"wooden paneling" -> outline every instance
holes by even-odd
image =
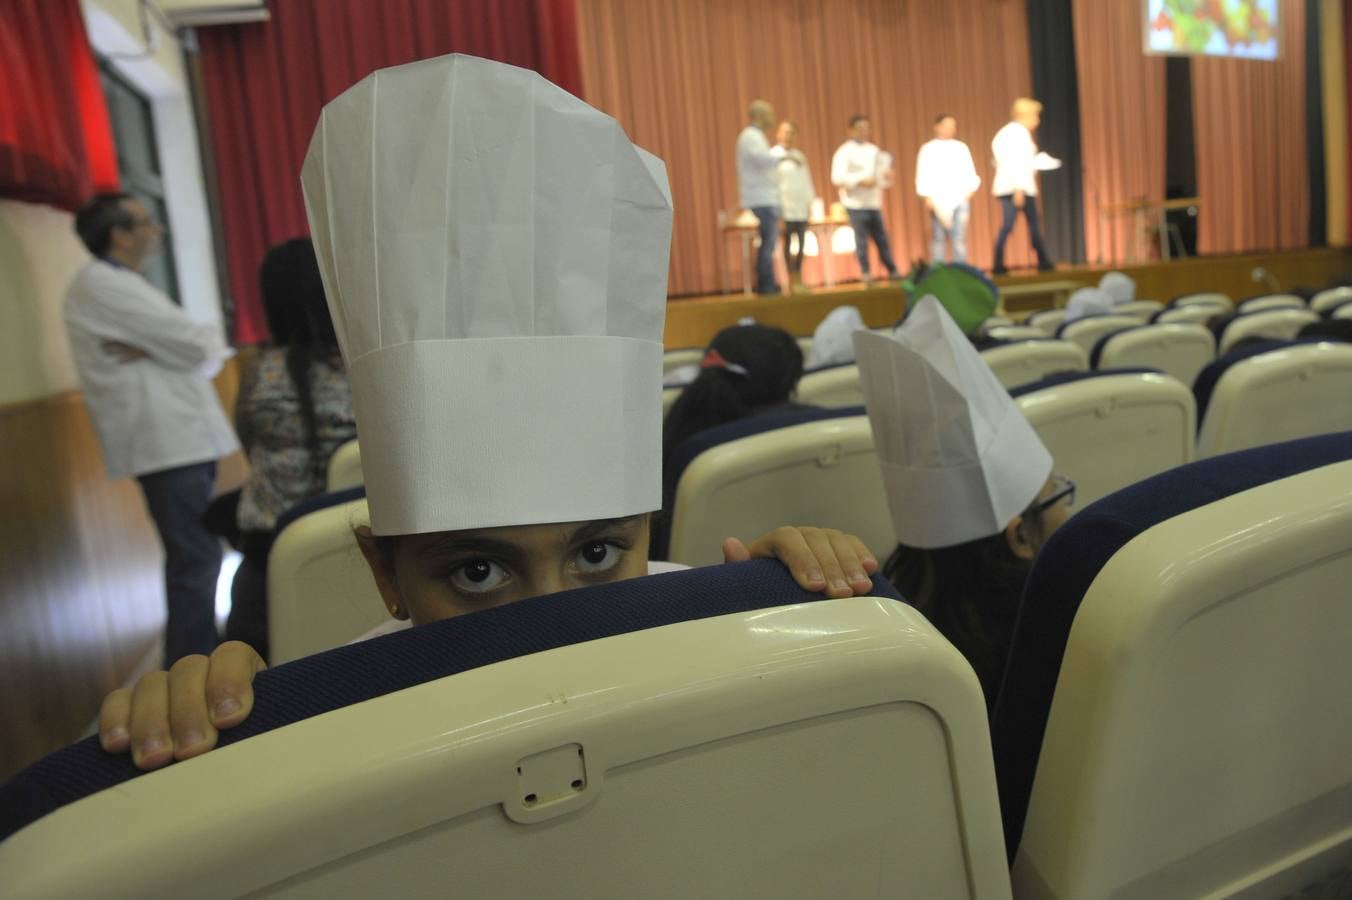
[[[669,349],[705,346],[719,330],[737,324],[744,316],[753,318],[759,323],[783,328],[796,336],[810,336],[830,311],[840,305],[853,305],[859,308],[865,322],[871,327],[878,327],[898,321],[904,309],[904,293],[895,283],[868,289],[853,285],[788,296],[757,297],[739,294],[673,300],[669,302],[664,337],[665,346]]]
[[[144,656],[159,645],[164,619],[162,552],[135,480],[109,481],[81,394],[72,392],[0,409],[0,583],[0,750],[0,779],[76,738],[95,715],[103,695],[120,685]],[[232,407],[239,370],[232,360],[216,382],[228,410]],[[242,480],[245,468],[238,455],[222,463],[220,483],[229,486]]]

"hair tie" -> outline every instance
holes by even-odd
[[[741,376],[749,375],[748,370],[743,366],[727,361],[717,349],[709,348],[700,363],[700,369],[719,368]]]

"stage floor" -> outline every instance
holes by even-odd
[[[868,287],[856,282],[799,294],[763,297],[741,294],[725,294],[671,299],[667,308],[665,344],[668,349],[705,346],[718,331],[748,316],[761,323],[781,327],[796,335],[810,335],[829,312],[839,305],[855,305],[870,328],[897,322],[905,308],[904,292],[894,282],[880,282]],[[1321,287],[1335,276],[1352,274],[1352,248],[1320,248],[1308,250],[1235,256],[1194,258],[1118,268],[1136,280],[1138,298],[1165,300],[1184,293],[1218,291],[1236,298],[1302,286]],[[1048,273],[1017,273],[994,279],[1002,294],[1002,308],[1013,317],[1063,302],[1068,293],[1078,287],[1096,284],[1103,273],[1114,267],[1063,265]]]

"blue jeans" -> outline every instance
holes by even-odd
[[[755,290],[756,294],[778,294],[780,290],[776,280],[774,269],[774,252],[779,234],[779,208],[775,206],[751,207],[752,212],[759,220],[760,245],[757,256],[756,267],[757,274]]]
[[[880,209],[848,209],[847,213],[855,236],[856,249],[861,275],[867,279],[872,276],[868,250],[870,236],[878,250],[878,254],[890,277],[897,276],[897,268],[892,258],[888,236],[884,227]]]
[[[931,247],[931,262],[943,262],[946,257],[946,242],[951,242],[954,262],[966,263],[968,258],[967,252],[966,233],[970,210],[969,204],[964,202],[953,212],[951,228],[945,228],[937,215],[931,213],[932,240]]]
[[[1027,221],[1030,238],[1037,256],[1039,268],[1050,269],[1053,265],[1044,243],[1040,229],[1037,196],[1026,196],[1022,211]],[[1000,201],[1002,212],[1002,225],[997,237],[994,252],[994,271],[1001,272],[1005,270],[1004,261],[1004,250],[1007,239],[1014,227],[1019,210],[1014,204],[1012,195],[1006,195],[996,198]]]
[[[166,669],[181,657],[196,653],[210,654],[218,642],[215,620],[216,586],[223,554],[220,539],[205,528],[203,517],[211,501],[215,482],[216,462],[205,462],[137,476],[148,508],[161,540],[165,553],[165,583],[168,612],[164,648],[164,664]]]

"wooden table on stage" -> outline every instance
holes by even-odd
[[[721,221],[719,227],[722,244],[721,261],[721,287],[724,294],[733,293],[732,275],[729,263],[729,238],[735,234],[739,239],[742,265],[742,294],[753,294],[754,256],[754,244],[759,232],[759,224],[740,225],[735,222]],[[848,219],[828,219],[809,220],[807,228],[817,236],[818,253],[822,261],[824,286],[830,288],[835,286],[831,241],[836,229],[849,225]],[[726,216],[719,214],[722,221]]]
[[[1104,218],[1112,218],[1123,213],[1132,213],[1135,224],[1135,236],[1131,255],[1127,261],[1137,263],[1146,261],[1147,233],[1153,218],[1157,228],[1161,261],[1168,262],[1172,257],[1168,232],[1167,213],[1174,210],[1194,208],[1200,206],[1200,199],[1195,197],[1164,200],[1138,199],[1120,203],[1110,204],[1101,207],[1100,212]]]

